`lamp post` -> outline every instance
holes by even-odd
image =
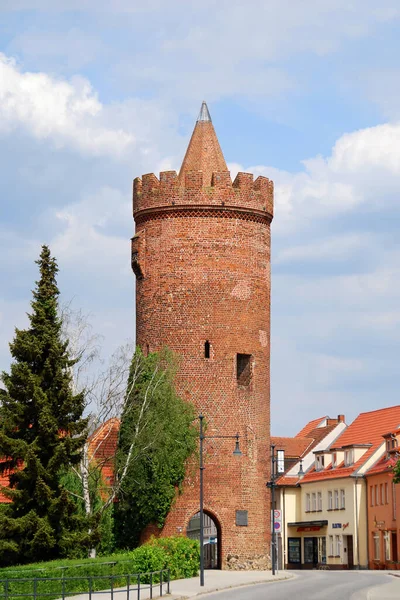
[[[239,440],[239,432],[235,435],[208,436],[204,436],[203,431],[203,421],[204,417],[201,413],[199,416],[200,426],[200,430],[199,434],[200,440],[200,458],[199,462],[200,478],[200,586],[204,586],[204,534],[203,513],[204,515],[203,506],[204,501],[203,480],[203,473],[205,468],[203,461],[203,443],[204,439],[236,439],[235,448],[233,452],[233,456],[242,456],[242,452],[240,451]]]
[[[273,443],[270,447],[271,451],[271,476],[270,480],[266,485],[271,491],[271,519],[272,523],[271,542],[271,551],[272,575],[275,575],[277,567],[276,536],[275,515],[275,497],[276,479],[276,475],[284,473],[284,450],[277,450],[277,455],[275,455],[275,446]]]

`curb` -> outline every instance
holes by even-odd
[[[188,600],[192,598],[224,591],[227,590],[237,589],[245,587],[249,587],[255,585],[274,583],[286,581],[297,577],[297,574],[291,574],[281,578],[275,579],[259,580],[248,582],[219,587],[205,591],[200,591],[194,594],[189,596],[177,595],[172,594],[166,596],[167,600]]]

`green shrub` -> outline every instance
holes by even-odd
[[[157,548],[162,548],[166,554],[167,559],[166,568],[170,568],[170,575],[171,579],[176,579],[187,578],[197,576],[199,568],[200,549],[199,542],[183,536],[174,536],[162,538],[152,538],[147,545]]]

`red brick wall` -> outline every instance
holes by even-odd
[[[202,412],[207,422],[207,435],[231,435],[239,432],[243,457],[233,457],[234,440],[205,440],[204,507],[220,523],[222,562],[230,552],[244,558],[269,554],[270,505],[266,485],[269,475],[270,393],[270,226],[272,215],[273,182],[261,177],[253,184],[251,174],[239,174],[233,188],[225,173],[213,174],[214,187],[201,188],[201,173],[187,173],[185,189],[178,187],[175,173],[161,173],[161,184],[154,175],[148,175],[134,183],[134,212],[137,233],[133,241],[135,272],[138,276],[136,289],[137,343],[144,349],[156,350],[166,344],[182,358],[176,386],[182,397],[194,403],[198,413]],[[183,494],[177,498],[161,534],[170,535],[186,530],[189,520],[199,509],[198,464],[188,469]],[[238,385],[236,375],[236,353],[252,354],[252,377],[249,387]],[[248,527],[235,526],[236,510],[248,510]],[[211,345],[210,359],[204,358],[204,344],[207,339]]]

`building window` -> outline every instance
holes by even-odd
[[[339,494],[338,490],[334,490],[334,509],[337,510],[339,509]]]
[[[333,508],[333,496],[332,491],[328,491],[328,510],[332,510]]]
[[[383,484],[380,484],[380,497],[381,501],[380,499],[382,505],[385,504],[384,492],[384,488]]]
[[[377,485],[375,485],[375,501],[376,505],[380,505],[379,488],[379,486]]]
[[[345,509],[345,491],[346,490],[342,489],[340,491],[340,507],[341,509]]]
[[[315,460],[315,469],[318,471],[324,469],[324,455],[316,455]]]
[[[389,504],[389,493],[388,484],[386,481],[385,486],[385,503],[388,504]]]
[[[353,465],[354,461],[354,450],[352,449],[347,449],[349,450],[345,450],[344,457],[344,463],[346,467],[349,466]]]
[[[204,345],[204,358],[209,359],[210,357],[210,342],[207,340]]]
[[[329,556],[334,556],[334,542],[333,537],[331,534],[329,537]]]
[[[384,544],[385,560],[388,561],[390,560],[390,533],[387,531],[385,531],[384,534]]]
[[[306,495],[306,506],[305,510],[306,512],[310,512],[311,508],[310,498],[310,494],[308,492]]]
[[[288,538],[288,562],[291,563],[300,564],[301,562],[301,538]]]
[[[393,516],[393,520],[396,520],[396,491],[395,484],[392,480],[392,498]]]
[[[374,556],[374,560],[380,560],[380,543],[379,534],[378,532],[373,534],[373,540]]]
[[[370,506],[374,506],[375,504],[375,498],[374,487],[372,484],[370,487]]]
[[[250,385],[251,373],[251,355],[245,354],[237,354],[237,381],[239,385],[246,386]]]
[[[339,535],[335,535],[335,545],[334,550],[335,552],[335,556],[340,556],[341,552],[341,536]]]
[[[317,509],[318,511],[322,511],[322,494],[323,493],[319,492],[317,494]]]
[[[314,492],[311,497],[312,503],[312,510],[314,513],[317,509],[316,498],[316,493]]]
[[[332,468],[336,468],[337,464],[337,454],[335,451],[332,455]]]

